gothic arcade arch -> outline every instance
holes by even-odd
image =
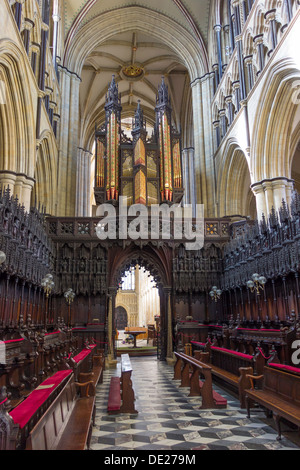
[[[256,215],[253,211],[252,199],[254,198],[250,187],[251,181],[248,163],[246,156],[236,141],[230,139],[226,144],[219,167],[219,170],[217,180],[217,198],[219,205],[219,216],[250,216],[254,219]]]
[[[0,43],[0,71],[1,99],[3,102],[0,108],[0,125],[1,131],[0,154],[0,183],[4,186],[10,186],[12,191],[26,207],[26,209],[29,209],[31,191],[33,184],[35,157],[36,153],[35,146],[35,115],[33,107],[33,100],[30,91],[31,88],[22,53],[19,49],[12,41],[2,40]]]
[[[274,178],[282,176],[288,178],[290,177],[290,150],[292,126],[293,121],[298,105],[293,98],[295,94],[295,83],[299,83],[300,77],[299,70],[291,59],[287,58],[274,64],[270,71],[261,93],[253,127],[252,145],[251,152],[251,169],[254,181],[260,181],[266,178]]]
[[[47,214],[55,215],[56,203],[56,182],[57,164],[56,159],[57,149],[57,145],[50,132],[44,132],[37,152],[37,157],[35,169],[35,183],[32,194],[32,201],[41,206],[43,206]]]
[[[192,80],[205,74],[208,70],[207,54],[201,42],[196,40],[186,29],[173,20],[161,14],[143,7],[133,6],[134,7],[121,8],[108,12],[104,13],[90,21],[76,32],[70,39],[67,45],[63,61],[63,65],[80,76],[84,61],[90,51],[102,42],[121,32],[136,30],[155,37],[159,39],[170,47],[182,61],[189,71]]]
[[[139,246],[133,242],[126,242],[126,246],[112,247],[108,252],[108,265],[109,269],[108,276],[109,305],[108,310],[108,324],[110,327],[108,334],[110,338],[113,333],[112,329],[114,324],[115,304],[117,288],[124,274],[130,267],[138,265],[145,268],[153,277],[158,289],[160,301],[160,342],[159,347],[161,360],[172,359],[173,352],[172,337],[172,307],[173,303],[172,296],[172,249],[165,243],[161,243],[156,246],[151,243],[147,243],[143,246]],[[112,355],[113,345],[113,341],[109,341],[110,354]]]

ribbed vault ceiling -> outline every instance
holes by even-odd
[[[82,121],[88,126],[93,122],[102,123],[104,119],[104,111],[105,97],[109,83],[114,75],[119,88],[123,111],[122,115],[125,119],[133,115],[139,99],[148,124],[153,126],[157,90],[163,75],[168,85],[172,103],[174,125],[180,130],[181,115],[183,104],[183,99],[185,92],[189,87],[189,76],[184,66],[179,63],[178,59],[169,48],[155,41],[155,39],[136,32],[126,32],[102,44],[87,57],[82,73],[82,79],[80,97],[80,106]]]
[[[125,8],[129,6],[142,6],[167,16],[173,19],[191,32],[197,34],[197,29],[206,43],[207,38],[209,18],[210,0],[206,0],[141,0],[131,1],[125,0],[64,0],[65,30],[66,35],[79,17],[81,26],[99,14],[119,8]]]
[[[95,123],[100,125],[104,120],[104,113],[105,95],[109,84],[114,74],[119,87],[123,112],[122,116],[126,119],[133,115],[139,99],[144,110],[144,114],[149,125],[153,126],[155,114],[154,112],[157,90],[163,75],[168,85],[172,104],[174,126],[181,131],[182,119],[185,114],[190,86],[190,79],[187,71],[183,63],[170,47],[156,37],[138,31],[132,30],[112,36],[110,39],[97,45],[87,56],[81,73],[80,98],[81,132],[82,146],[90,146]],[[75,34],[80,34],[80,29],[103,13],[124,9],[124,15],[130,6],[138,6],[154,11],[170,18],[175,21],[198,41],[206,43],[209,17],[209,0],[150,0],[129,1],[123,0],[65,0],[65,35],[68,41]]]

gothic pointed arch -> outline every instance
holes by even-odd
[[[156,246],[149,243],[144,246],[142,251],[139,246],[132,243],[129,243],[127,247],[117,247],[109,253],[109,268],[108,284],[111,286],[119,285],[120,280],[126,271],[132,266],[140,265],[150,272],[156,281],[157,285],[161,288],[170,286],[172,285],[171,262],[171,250],[163,244],[158,250]]]
[[[219,205],[219,214],[221,217],[226,216],[237,216],[235,215],[247,216],[251,215],[254,219],[255,214],[251,208],[251,201],[253,197],[250,187],[251,183],[249,168],[247,159],[243,151],[236,140],[230,139],[226,142],[219,166],[219,170],[217,178],[217,198]]]
[[[55,215],[56,203],[56,183],[57,163],[55,157],[57,153],[57,145],[55,140],[50,132],[43,132],[41,140],[37,153],[37,157],[35,169],[35,183],[32,195],[32,203],[36,203],[43,207],[47,214],[51,215]]]
[[[1,132],[0,155],[0,183],[5,186],[9,185],[12,190],[26,206],[28,210],[34,174],[35,150],[35,126],[34,99],[30,92],[30,85],[28,73],[25,63],[25,59],[19,47],[11,41],[0,40],[0,69],[1,99],[3,102],[0,108],[0,124]]]
[[[260,181],[266,178],[275,178],[279,176],[290,178],[290,149],[292,125],[299,103],[294,99],[296,90],[295,86],[299,81],[300,77],[299,70],[291,59],[287,58],[274,64],[271,68],[260,95],[259,104],[254,122],[253,130],[251,154],[251,169],[254,181]]]
[[[132,6],[132,7],[116,9],[110,12],[106,12],[90,21],[76,32],[73,33],[72,40],[67,45],[63,61],[64,66],[76,73],[80,76],[83,64],[87,54],[95,48],[98,44],[107,39],[120,32],[135,30],[150,34],[164,42],[173,50],[186,66],[190,74],[191,80],[203,75],[207,72],[206,52],[201,44],[185,29],[175,21],[157,12],[144,7]]]

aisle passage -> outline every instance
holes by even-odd
[[[119,366],[114,370],[105,370],[103,383],[98,388],[96,400],[97,404],[96,419],[91,442],[91,450],[227,450],[299,450],[298,446],[290,441],[285,437],[280,442],[276,440],[277,432],[265,422],[272,422],[264,419],[265,415],[260,411],[252,412],[251,419],[246,418],[246,410],[239,409],[239,402],[221,388],[214,386],[215,390],[227,399],[228,405],[226,409],[214,410],[200,410],[201,398],[188,397],[189,389],[180,387],[180,382],[173,380],[173,368],[164,362],[160,362],[153,358],[141,358],[130,358],[133,370],[132,378],[133,386],[135,390],[137,415],[107,415],[107,405],[110,379],[112,375],[120,374]]]

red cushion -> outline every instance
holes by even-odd
[[[260,331],[269,332],[267,331],[272,332],[279,332],[282,330],[278,329],[263,329],[259,328],[261,329],[249,328],[237,328],[237,330],[255,331],[258,332]]]
[[[108,402],[108,406],[107,410],[110,411],[116,411],[120,409],[121,403],[120,385],[120,381],[119,377],[111,377],[109,396]]]
[[[20,404],[14,409],[10,413],[10,415],[13,419],[15,423],[19,424],[20,428],[24,427],[38,409],[47,399],[65,378],[74,372],[70,369],[67,370],[63,370],[56,373],[51,377],[48,378],[43,382]],[[53,387],[46,388],[42,388],[50,385]]]
[[[242,358],[251,359],[252,361],[253,357],[253,356],[246,354],[231,350],[223,348],[212,346],[211,349],[219,350],[221,351],[228,352],[228,353],[236,355]]]
[[[6,344],[16,342],[20,342],[25,340],[23,339],[12,339],[14,340],[10,340],[2,341]]]
[[[227,400],[223,397],[217,392],[214,389],[213,392],[213,399],[216,405],[216,406],[220,406],[225,407],[227,406]],[[202,388],[204,384],[201,380],[199,380],[199,384],[200,388]]]
[[[81,361],[91,353],[91,349],[92,349],[97,346],[95,345],[89,345],[88,348],[83,349],[79,354],[72,358],[76,363],[79,363]]]
[[[274,367],[279,368],[286,371],[296,373],[300,375],[300,368],[295,367],[287,365],[275,363],[268,363],[268,366],[270,366]]]

